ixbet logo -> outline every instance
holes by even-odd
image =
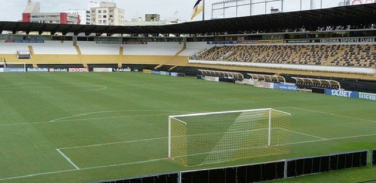
[[[331,90],[331,94],[334,96],[347,97],[351,97],[352,91],[338,90]]]

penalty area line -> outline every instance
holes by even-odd
[[[73,172],[77,171],[88,170],[97,169],[114,167],[131,165],[148,163],[162,161],[167,160],[167,158],[161,158],[157,159],[152,159],[143,161],[126,163],[109,165],[100,166],[90,167],[78,169],[74,169],[58,171],[49,172],[32,174],[20,176],[4,178],[0,178],[0,181],[12,180],[17,179],[34,177],[46,175],[49,175],[62,173]]]
[[[56,149],[68,162],[78,170],[80,169],[72,160],[63,153],[60,149]]]

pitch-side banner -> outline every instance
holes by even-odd
[[[89,69],[87,68],[69,68],[69,72],[89,72]]]
[[[114,70],[111,68],[95,68],[94,67],[93,72],[111,72]]]
[[[325,91],[326,95],[337,96],[341,97],[354,98],[359,98],[359,92],[351,91],[342,90],[338,90],[326,89]]]
[[[275,83],[274,85],[274,89],[282,90],[287,91],[297,91],[298,87],[297,89],[297,86],[293,85],[290,85]]]
[[[27,72],[49,72],[49,69],[47,68],[27,68]]]
[[[254,81],[254,85],[255,87],[264,88],[274,89],[274,83],[265,82],[261,81],[263,82],[258,81]]]
[[[68,72],[68,68],[49,68],[49,72]]]
[[[369,100],[376,101],[376,94],[374,93],[366,93],[360,92],[359,94],[359,98],[362,99],[364,99]]]

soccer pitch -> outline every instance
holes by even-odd
[[[376,103],[372,101],[345,98],[298,92],[287,92],[226,83],[209,82],[188,77],[183,78],[134,73],[10,73],[0,75],[1,84],[0,89],[0,182],[90,182],[188,170],[248,164],[292,158],[322,155],[376,148]],[[291,154],[277,155],[188,168],[167,159],[168,153],[168,116],[194,113],[233,110],[272,108],[292,113],[291,130]],[[367,177],[372,179],[372,175]]]

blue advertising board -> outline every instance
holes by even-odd
[[[44,40],[13,40],[13,43],[44,43]]]
[[[294,85],[290,85],[275,83],[274,85],[274,89],[282,90],[287,91],[297,91],[298,87]]]
[[[25,69],[23,68],[4,68],[4,72],[25,72]]]
[[[340,90],[326,89],[325,92],[326,95],[337,96],[341,97],[354,98],[359,98],[359,92],[352,91]]]
[[[237,41],[208,41],[207,44],[237,44]]]
[[[160,75],[160,71],[153,71],[155,70],[151,71],[152,74]]]

